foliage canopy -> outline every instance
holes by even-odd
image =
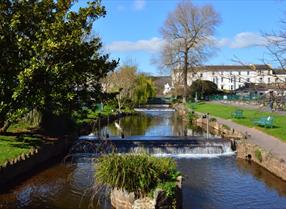
[[[92,25],[97,19],[106,15],[105,7],[101,5],[101,1],[97,0],[92,1],[84,8],[80,8],[76,11],[71,10],[75,0],[42,1],[38,0],[29,1],[11,0],[2,0],[0,4],[0,45],[1,49],[0,64],[0,82],[1,88],[0,95],[1,99],[0,110],[0,126],[11,117],[9,113],[13,114],[19,110],[18,112],[23,113],[30,110],[35,109],[42,113],[42,125],[45,126],[45,121],[48,122],[53,115],[57,116],[66,115],[69,117],[74,110],[84,105],[86,106],[90,105],[100,98],[101,90],[100,79],[117,66],[118,62],[114,60],[109,61],[109,56],[100,52],[102,44],[98,37],[92,37]]]

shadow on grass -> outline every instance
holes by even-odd
[[[7,132],[0,135],[4,136],[6,137],[1,137],[0,140],[3,141],[7,142],[7,145],[8,143],[10,147],[14,147],[24,149],[29,149],[33,147],[37,147],[43,144],[45,140],[43,138],[40,134],[31,132],[17,132],[15,133],[11,132]]]

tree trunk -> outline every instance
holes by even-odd
[[[6,133],[7,130],[11,124],[11,122],[7,120],[7,121],[4,122],[3,126],[1,126],[0,131],[0,133]]]
[[[187,101],[187,94],[188,86],[187,82],[188,72],[188,54],[187,49],[184,54],[184,62],[183,77],[184,78],[183,81],[184,88],[183,89],[183,103],[186,103]]]

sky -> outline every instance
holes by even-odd
[[[163,25],[169,13],[176,9],[179,0],[102,0],[102,4],[106,7],[107,13],[106,17],[98,20],[94,23],[93,33],[100,36],[104,46],[104,51],[110,54],[111,58],[117,59],[120,58],[120,63],[127,63],[131,62],[137,64],[139,71],[155,75],[161,75],[162,72],[157,65],[152,62],[158,55],[163,43],[162,37],[160,33],[160,29]],[[269,55],[263,44],[265,44],[265,40],[261,34],[277,31],[282,28],[281,20],[286,17],[286,0],[280,0],[192,0],[193,4],[200,5],[211,4],[219,14],[222,21],[218,26],[214,35],[217,45],[217,49],[215,54],[209,58],[205,64],[212,65],[218,65],[239,64],[232,60],[236,59],[246,64],[256,64],[263,63],[263,59],[267,59]],[[79,0],[79,6],[84,5],[84,0]],[[268,64],[273,64],[269,60]]]

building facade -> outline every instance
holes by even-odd
[[[208,80],[213,82],[217,85],[220,90],[232,91],[238,89],[242,87],[247,83],[258,84],[267,84],[282,83],[286,83],[286,70],[280,70],[274,69],[269,65],[250,65],[246,66],[236,65],[211,65],[207,66],[197,67],[189,71],[187,77],[187,82],[189,86],[193,83],[192,82],[199,79],[204,80]],[[182,85],[183,81],[183,75],[182,70],[178,69],[174,69],[172,73],[172,86]]]

